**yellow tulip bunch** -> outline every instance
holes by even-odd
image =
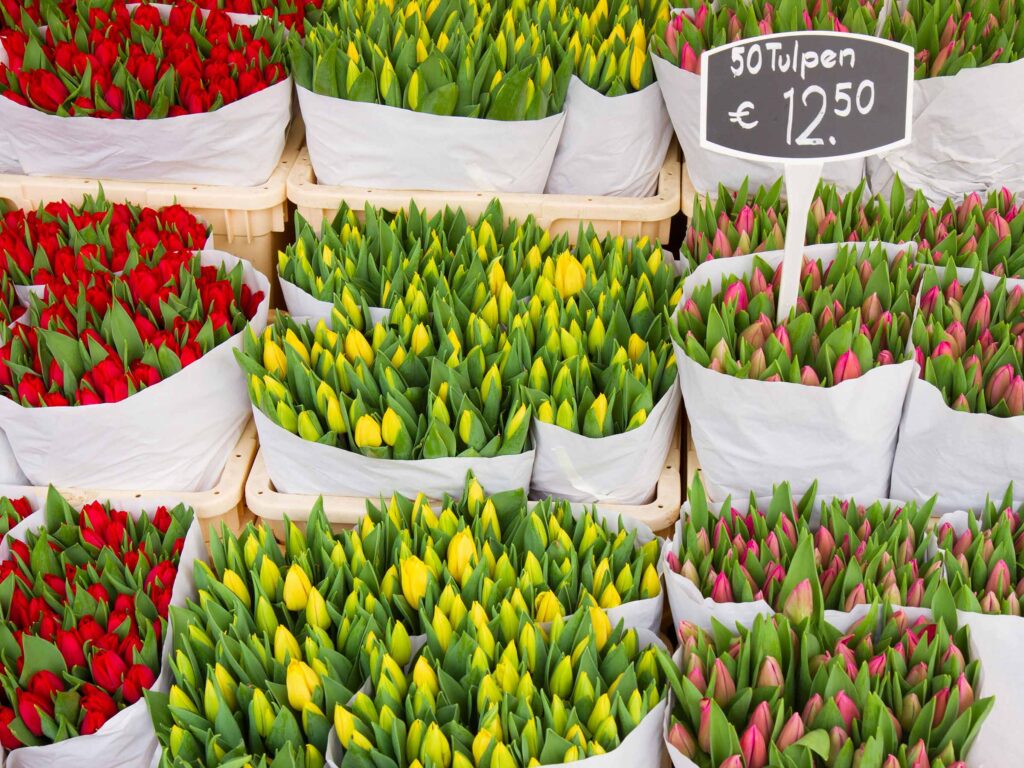
[[[427,627],[427,644],[408,670],[389,658],[384,644],[378,642],[373,661],[380,670],[372,694],[362,693],[334,711],[334,728],[347,764],[394,765],[403,768],[434,766],[445,768],[509,768],[575,761],[615,750],[663,698],[667,687],[663,669],[672,666],[666,651],[654,646],[641,647],[637,631],[614,627],[600,609],[582,610],[569,619],[555,618],[549,631],[506,601],[492,614],[475,601],[457,622],[438,631]]]
[[[560,5],[560,24],[573,29],[567,48],[574,65],[574,73],[590,87],[608,96],[616,96],[641,90],[654,82],[653,66],[648,53],[648,37],[659,23],[668,23],[670,6],[667,0],[573,0]]]
[[[266,768],[283,763],[301,768],[322,768],[334,707],[349,700],[372,673],[367,654],[381,641],[388,645],[390,658],[404,665],[411,655],[410,636],[402,622],[391,619],[389,609],[376,595],[376,580],[361,554],[346,554],[319,507],[311,513],[305,534],[289,522],[283,551],[265,528],[247,527],[239,537],[225,533],[211,538],[212,567],[198,561],[194,572],[199,601],[172,610],[176,649],[170,662],[174,680],[168,694],[147,694],[162,751],[161,768],[232,765]]]
[[[620,524],[611,526],[591,509],[574,513],[569,502],[546,500],[529,507],[521,490],[486,496],[479,482],[470,474],[460,501],[448,498],[434,511],[423,497],[413,500],[396,494],[385,504],[368,503],[366,515],[345,545],[354,553],[390,550],[390,564],[380,571],[380,596],[413,632],[427,621],[450,623],[465,615],[469,603],[477,602],[488,608],[509,599],[536,620],[545,622],[591,607],[606,609],[657,596],[662,591],[655,565],[659,551],[656,538],[641,544],[636,533]]]
[[[503,324],[496,306],[488,305],[477,315],[455,299],[451,304],[435,298],[432,316],[426,316],[426,302],[417,296],[407,307],[404,298],[396,303],[386,324],[370,327],[366,305],[347,316],[336,306],[330,327],[322,320],[312,329],[282,315],[259,337],[249,332],[236,356],[248,376],[251,401],[279,426],[305,439],[383,459],[410,459],[473,456],[493,457],[521,453],[526,447],[530,423],[530,408],[520,401],[517,382],[524,377],[529,360],[528,321],[515,315],[510,305]]]

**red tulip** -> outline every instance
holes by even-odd
[[[105,650],[94,655],[91,659],[90,666],[93,679],[99,686],[112,693],[120,690],[124,676],[128,669],[128,665],[116,652]]]

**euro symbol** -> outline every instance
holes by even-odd
[[[754,108],[754,104],[749,100],[741,103],[736,110],[729,113],[730,122],[735,123],[740,127],[744,129],[751,129],[757,126],[759,122],[756,119],[748,123],[745,119]]]

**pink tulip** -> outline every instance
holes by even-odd
[[[834,384],[837,384],[857,378],[861,375],[862,372],[859,360],[852,350],[848,350],[841,355],[836,362],[833,373]]]
[[[784,684],[785,680],[780,664],[773,656],[766,656],[760,666],[756,683],[756,687],[780,687]]]
[[[1024,414],[1024,379],[1019,375],[1015,375],[1010,385],[1006,394],[1005,399],[1011,416],[1018,416]]]
[[[697,754],[697,746],[692,735],[682,723],[676,722],[669,731],[668,739],[669,743],[679,751],[684,756],[688,758],[694,758]]]
[[[923,296],[920,301],[921,312],[925,315],[931,315],[934,311],[940,292],[939,286],[932,286]]]
[[[879,677],[885,672],[887,661],[885,654],[878,654],[870,659],[868,663],[868,668],[869,674],[873,677]]]
[[[938,359],[944,356],[956,358],[953,347],[948,341],[942,341],[936,345],[931,355],[932,359]]]
[[[757,729],[765,740],[770,739],[772,731],[774,727],[774,719],[770,707],[766,701],[761,701],[755,709],[749,720],[749,726]]]
[[[768,761],[768,751],[764,734],[752,724],[740,737],[740,745],[746,768],[764,768]]]
[[[674,551],[670,551],[666,558],[668,566],[672,572],[678,573],[681,569],[681,564],[677,555]]]
[[[806,386],[812,386],[817,387],[821,385],[820,380],[815,370],[809,366],[804,365],[801,370],[801,381],[800,383]]]
[[[721,707],[726,707],[736,695],[736,686],[731,674],[721,658],[715,660],[713,675],[714,677],[714,686],[712,697]]]
[[[707,699],[702,699],[700,703],[700,721],[697,738],[698,745],[703,753],[710,753],[710,745],[711,731],[710,727],[711,709],[711,700]]]
[[[991,301],[988,294],[982,294],[977,300],[972,310],[968,319],[967,328],[971,333],[976,333],[988,329],[991,321]]]
[[[946,688],[937,692],[932,700],[935,705],[932,724],[936,728],[942,721],[945,716],[950,694],[950,690]]]
[[[849,612],[853,610],[858,605],[866,604],[868,601],[863,583],[856,585],[854,589],[848,594],[844,604],[844,609]]]
[[[700,74],[700,58],[695,52],[688,42],[684,42],[681,55],[681,68],[695,74]]]
[[[793,744],[802,739],[805,733],[804,722],[799,714],[794,713],[786,722],[783,727],[775,744],[781,752]]]
[[[961,673],[956,682],[958,697],[958,715],[967,710],[974,702],[974,692],[965,675]]]
[[[796,585],[786,599],[782,611],[794,624],[800,624],[810,618],[814,610],[812,586],[809,579],[804,579]]]
[[[727,758],[720,764],[719,768],[744,768],[743,758],[739,755],[734,755]]]
[[[740,234],[751,234],[754,224],[754,216],[753,211],[749,205],[744,205],[737,216],[735,227]]]
[[[847,695],[845,691],[840,690],[834,697],[834,701],[845,724],[848,731],[852,728],[852,724],[860,715],[859,711],[854,701]]]
[[[990,407],[994,406],[1005,398],[1013,381],[1015,374],[1012,364],[1006,364],[997,369],[991,376],[985,390],[985,398]]]
[[[891,351],[887,350],[882,350],[879,352],[876,363],[880,366],[891,365],[895,363],[895,358]]]
[[[996,597],[1001,599],[1007,596],[1011,590],[1011,580],[1009,568],[1005,560],[1000,559],[991,570],[985,588],[989,592],[994,593]]]

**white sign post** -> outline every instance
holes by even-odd
[[[807,218],[812,200],[825,161],[861,157],[908,144],[911,136],[914,52],[912,47],[868,36],[833,32],[789,32],[746,39],[703,52],[701,64],[701,146],[707,149],[740,158],[784,163],[788,213],[781,286],[777,302],[777,321],[784,321],[795,305],[798,293]]]

